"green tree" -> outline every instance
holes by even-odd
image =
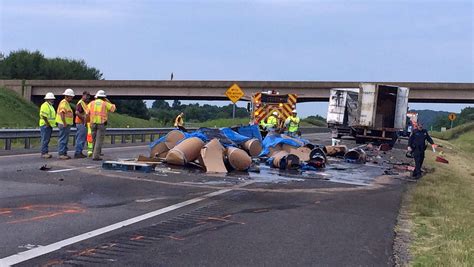
[[[0,78],[5,79],[58,79],[69,80],[67,79],[88,80],[93,80],[102,79],[103,74],[97,69],[87,65],[84,60],[78,60],[63,58],[45,58],[41,52],[37,51],[31,52],[27,50],[20,50],[9,53],[7,57],[0,58]]]
[[[174,100],[172,104],[172,109],[175,110],[179,110],[181,107],[181,102],[178,100]]]
[[[164,100],[155,100],[152,105],[152,108],[155,109],[170,109],[170,106],[168,102]]]
[[[130,115],[130,116],[147,120],[151,119],[150,118],[150,114],[148,109],[146,106],[145,102],[142,100],[117,100],[113,101],[117,108],[118,113]]]

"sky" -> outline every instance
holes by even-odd
[[[474,82],[474,1],[383,0],[373,1],[302,1],[264,0],[244,1],[216,0],[212,1],[90,0],[61,1],[57,0],[0,0],[0,51],[5,54],[20,49],[39,50],[47,57],[65,57],[85,60],[89,65],[100,69],[108,80],[168,80],[172,71],[176,80],[254,80],[335,81]],[[317,114],[325,116],[328,103],[298,103],[298,110],[303,117]],[[410,104],[410,108],[442,110],[456,112],[468,105],[452,104]],[[231,102],[220,101],[214,103],[227,104]]]

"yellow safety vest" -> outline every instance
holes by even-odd
[[[64,98],[59,104],[56,116],[56,123],[59,124],[63,124],[63,122],[61,118],[60,113],[64,113],[65,114],[65,118],[66,124],[71,125],[73,124],[73,117],[74,117],[72,109],[69,103]]]
[[[39,112],[40,117],[39,124],[40,127],[46,125],[46,123],[44,119],[41,117],[46,117],[51,127],[55,127],[56,126],[56,122],[55,120],[56,116],[56,112],[54,108],[50,103],[46,101],[46,102],[43,103],[40,108],[40,114]]]
[[[276,127],[278,123],[278,122],[277,118],[274,116],[272,115],[268,117],[267,122],[267,127]]]
[[[297,131],[299,127],[300,119],[299,117],[295,117],[291,116],[289,117],[288,118],[289,122],[288,131],[292,133],[296,132]]]
[[[89,103],[88,107],[90,120],[90,123],[100,124],[104,124],[108,119],[108,112],[114,112],[115,110],[115,105],[112,104],[101,99],[97,99]]]
[[[176,127],[181,126],[181,127],[184,126],[184,118],[183,120],[182,116],[178,115],[175,120],[174,126]]]

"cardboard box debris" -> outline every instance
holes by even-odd
[[[214,138],[209,142],[201,148],[199,160],[200,164],[203,166],[207,173],[227,173],[227,169],[224,162],[224,154],[225,148],[220,144],[219,140]]]
[[[204,145],[204,142],[200,139],[196,137],[192,137],[187,139],[186,139],[177,145],[172,149],[168,153],[166,157],[166,162],[170,164],[183,166],[189,162],[196,160],[199,157],[201,149]]]

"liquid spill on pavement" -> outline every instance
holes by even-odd
[[[383,166],[374,164],[360,164],[348,163],[340,159],[331,159],[325,168],[315,171],[294,171],[288,170],[282,171],[278,169],[270,167],[264,164],[259,165],[260,172],[233,172],[226,174],[210,174],[203,172],[200,168],[177,167],[156,167],[156,176],[163,176],[162,173],[171,173],[169,174],[180,173],[186,175],[194,175],[199,174],[200,178],[197,182],[196,179],[187,183],[200,183],[210,185],[222,185],[239,183],[243,181],[252,180],[258,183],[282,183],[299,182],[309,180],[319,180],[352,185],[367,186],[372,184],[376,177],[383,174]]]

